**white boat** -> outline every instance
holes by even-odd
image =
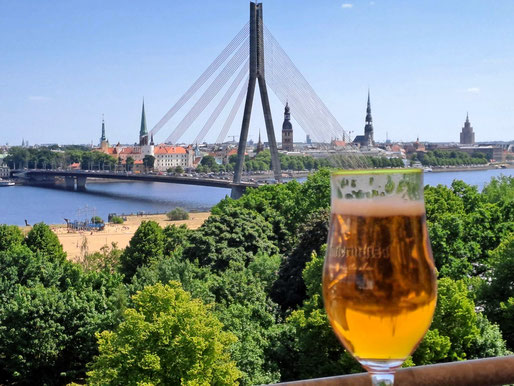
[[[0,178],[0,187],[9,186],[14,186],[15,184],[15,182],[9,180],[5,180]]]
[[[425,173],[428,172],[432,172],[433,171],[432,168],[428,167],[427,167],[423,169]]]

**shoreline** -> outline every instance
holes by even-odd
[[[493,166],[489,165],[471,166],[463,166],[447,167],[449,168],[443,167],[436,167],[432,168],[432,172],[434,173],[449,172],[464,172],[473,171],[496,170],[505,170],[514,169],[514,165],[510,164],[505,164],[508,166],[505,168],[498,168],[493,165]]]
[[[126,221],[122,224],[118,224],[106,223],[103,231],[68,231],[66,224],[55,224],[49,225],[52,231],[56,234],[66,253],[69,260],[75,261],[87,253],[100,252],[101,248],[106,245],[110,248],[114,242],[118,248],[122,249],[126,248],[142,221],[155,221],[162,227],[170,225],[180,226],[184,224],[190,229],[196,229],[200,227],[210,215],[210,212],[189,212],[189,220],[184,220],[174,221],[168,220],[165,214],[128,215]],[[20,226],[19,228],[26,234],[32,227]]]

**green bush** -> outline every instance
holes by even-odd
[[[110,220],[111,223],[116,224],[122,224],[124,223],[124,219],[122,217],[118,216],[112,216]]]
[[[95,224],[100,224],[104,223],[103,219],[101,217],[97,216],[93,216],[91,219],[91,222]]]
[[[189,213],[185,210],[182,208],[177,207],[169,212],[167,214],[168,219],[172,221],[182,220],[186,220],[189,219]]]

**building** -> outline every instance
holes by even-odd
[[[161,144],[154,147],[154,152],[153,156],[155,157],[154,168],[159,171],[165,171],[170,168],[174,168],[180,166],[183,168],[189,168],[193,167],[194,155],[194,150],[191,148],[186,148],[179,146],[173,146]]]
[[[475,142],[475,133],[474,133],[469,121],[469,115],[467,114],[465,123],[460,134],[460,144],[474,144]]]
[[[8,167],[4,166],[0,166],[0,178],[9,178],[10,176],[10,169]]]
[[[282,150],[290,152],[294,151],[293,140],[293,129],[292,125],[290,121],[290,109],[287,102],[286,104],[284,114],[284,121],[282,127]]]
[[[142,110],[141,123],[139,137],[139,145],[142,146],[148,145],[148,133],[147,128],[145,111],[144,100],[143,101],[142,106]]]
[[[149,137],[146,120],[144,101],[143,100],[141,122],[139,134],[139,143],[132,146],[123,146],[119,143],[111,147],[105,137],[105,125],[102,119],[102,134],[100,146],[97,150],[115,157],[121,165],[126,164],[129,157],[134,161],[134,171],[144,171],[144,165],[143,161],[147,155],[155,158],[154,163],[154,169],[160,171],[166,171],[170,168],[180,166],[184,168],[193,168],[195,157],[195,153],[192,147],[173,146],[164,144],[156,145],[154,143],[153,135],[150,136],[150,141],[148,141]]]
[[[258,154],[264,150],[264,145],[261,140],[261,134],[259,129],[259,135],[258,142],[257,144],[255,153]]]
[[[366,114],[365,122],[364,135],[359,135],[354,138],[353,143],[362,146],[374,146],[374,141],[373,137],[374,135],[374,131],[372,121],[371,109],[370,104],[370,93],[368,89],[368,96]]]
[[[103,116],[102,117],[102,126],[100,142],[99,147],[102,149],[106,149],[109,147],[109,143],[107,139],[106,138],[105,128],[105,124]]]

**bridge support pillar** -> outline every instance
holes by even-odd
[[[65,177],[65,186],[67,190],[75,190],[75,178],[73,177]]]
[[[244,193],[246,189],[246,187],[238,185],[233,185],[235,186],[232,186],[231,194],[231,198],[234,199],[239,199]]]
[[[81,177],[77,177],[77,190],[80,191],[85,191],[86,189],[86,181],[87,177],[83,176],[79,176]]]

